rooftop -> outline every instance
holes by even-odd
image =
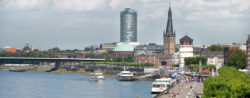
[[[131,13],[136,13],[136,11],[131,9],[132,8],[126,8],[122,11],[120,12],[123,13],[128,14]]]
[[[128,44],[122,44],[118,46],[113,50],[116,51],[133,51],[134,49],[134,47],[132,45]]]
[[[163,46],[161,45],[139,45],[134,48],[134,52],[138,52],[140,50],[151,50],[153,52],[163,52]]]
[[[180,39],[180,41],[189,40],[189,41],[193,41],[193,39],[186,35]]]

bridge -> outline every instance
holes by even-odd
[[[105,61],[105,59],[98,59],[82,58],[45,58],[29,57],[0,57],[0,64],[12,63],[16,64],[20,63],[20,64],[26,61],[44,61],[55,62],[55,67],[57,70],[60,66],[60,63],[63,62],[81,62],[79,61],[88,62],[92,62]]]

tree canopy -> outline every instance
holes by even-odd
[[[106,64],[111,65],[124,66],[154,66],[154,64],[152,63],[144,63],[130,62],[81,62],[81,64]]]
[[[223,47],[216,45],[212,45],[206,48],[209,50],[212,51],[223,51],[225,49]]]
[[[250,98],[250,76],[244,73],[239,71],[235,68],[234,67],[222,66],[218,71],[220,76],[210,77],[204,81],[204,93],[203,97],[206,98]]]
[[[39,57],[52,58],[56,58],[57,56],[53,54],[39,52],[35,52],[21,53],[14,53],[4,52],[0,52],[0,57]]]
[[[127,57],[121,58],[122,57],[113,58],[113,60],[111,61],[116,62],[133,62],[133,55],[128,55]]]
[[[108,57],[108,55],[105,51],[104,53],[98,54],[91,53],[87,53],[85,54],[85,58],[103,58],[107,59]]]
[[[244,53],[240,50],[236,50],[232,52],[229,58],[228,65],[228,66],[232,66],[238,69],[244,69],[246,66],[246,54]]]
[[[186,57],[185,59],[184,57],[185,65],[195,64],[199,64],[200,59],[202,63],[204,65],[206,65],[207,61],[207,58],[205,57]]]

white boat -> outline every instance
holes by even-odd
[[[157,94],[162,92],[166,90],[173,85],[174,81],[175,83],[174,79],[170,78],[163,78],[159,79],[156,79],[156,80],[152,82],[152,89],[151,94]]]
[[[10,67],[9,72],[26,72],[26,70],[20,69],[18,70],[13,67]]]
[[[128,71],[126,71],[125,67],[123,72],[122,70],[122,72],[118,73],[116,78],[118,79],[116,80],[125,81],[131,81],[135,80],[134,74],[132,72]]]
[[[104,80],[104,77],[102,73],[100,72],[93,72],[95,73],[91,73],[89,76],[89,80]]]

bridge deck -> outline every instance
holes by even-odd
[[[105,59],[96,59],[82,58],[43,58],[29,57],[0,57],[0,60],[36,60],[40,61],[38,60],[48,61],[46,60],[51,61],[105,61]]]

